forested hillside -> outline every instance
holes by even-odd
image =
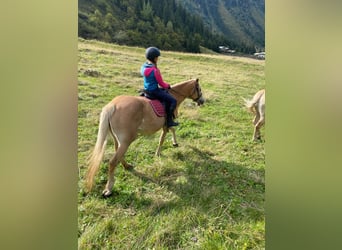
[[[180,3],[188,10],[201,16],[205,23],[206,27],[209,27],[211,31],[220,33],[220,34],[224,35],[237,43],[246,45],[247,46],[254,46],[260,48],[265,48],[265,0],[176,0]]]
[[[78,15],[79,23],[79,37],[89,39],[93,39],[120,44],[145,47],[153,45],[165,50],[169,50],[193,52],[200,52],[200,45],[218,52],[219,45],[228,45],[239,52],[250,53],[254,53],[254,46],[244,44],[240,42],[236,42],[227,35],[214,33],[210,30],[211,28],[205,25],[201,16],[196,14],[190,14],[183,5],[178,4],[175,0],[79,0],[79,11]]]

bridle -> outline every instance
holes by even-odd
[[[189,96],[192,96],[196,90],[197,94],[197,98],[195,99],[193,99],[193,101],[198,102],[198,100],[202,97],[202,93],[199,89],[199,84],[197,83],[196,82],[195,87],[193,90],[192,94]]]
[[[199,85],[197,82],[195,85],[195,89],[194,87],[193,90],[189,97],[193,100],[193,101],[198,102],[198,101],[202,96],[202,94],[200,90],[199,89]],[[189,96],[187,96],[179,92],[172,88],[168,89],[171,90],[181,96],[185,98]],[[197,98],[194,98],[192,97],[196,91],[197,93]]]

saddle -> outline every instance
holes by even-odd
[[[153,95],[148,94],[147,92],[143,90],[139,90],[140,96],[142,96],[150,100],[149,101],[149,102],[156,115],[160,117],[165,117],[166,115],[165,107],[165,103],[160,101],[152,96]]]

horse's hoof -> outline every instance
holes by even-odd
[[[125,170],[133,170],[134,168],[134,166],[129,164],[125,166],[124,165]]]
[[[112,194],[112,192],[108,190],[104,190],[102,193],[102,197],[105,198],[107,198],[111,196]]]
[[[254,137],[252,141],[256,142],[260,142],[261,141],[261,137],[256,137],[255,139]]]
[[[174,147],[178,147],[179,146],[178,143],[174,143],[173,146]]]

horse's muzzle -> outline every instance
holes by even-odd
[[[203,97],[201,97],[196,101],[198,106],[199,106],[203,105],[205,101]]]

